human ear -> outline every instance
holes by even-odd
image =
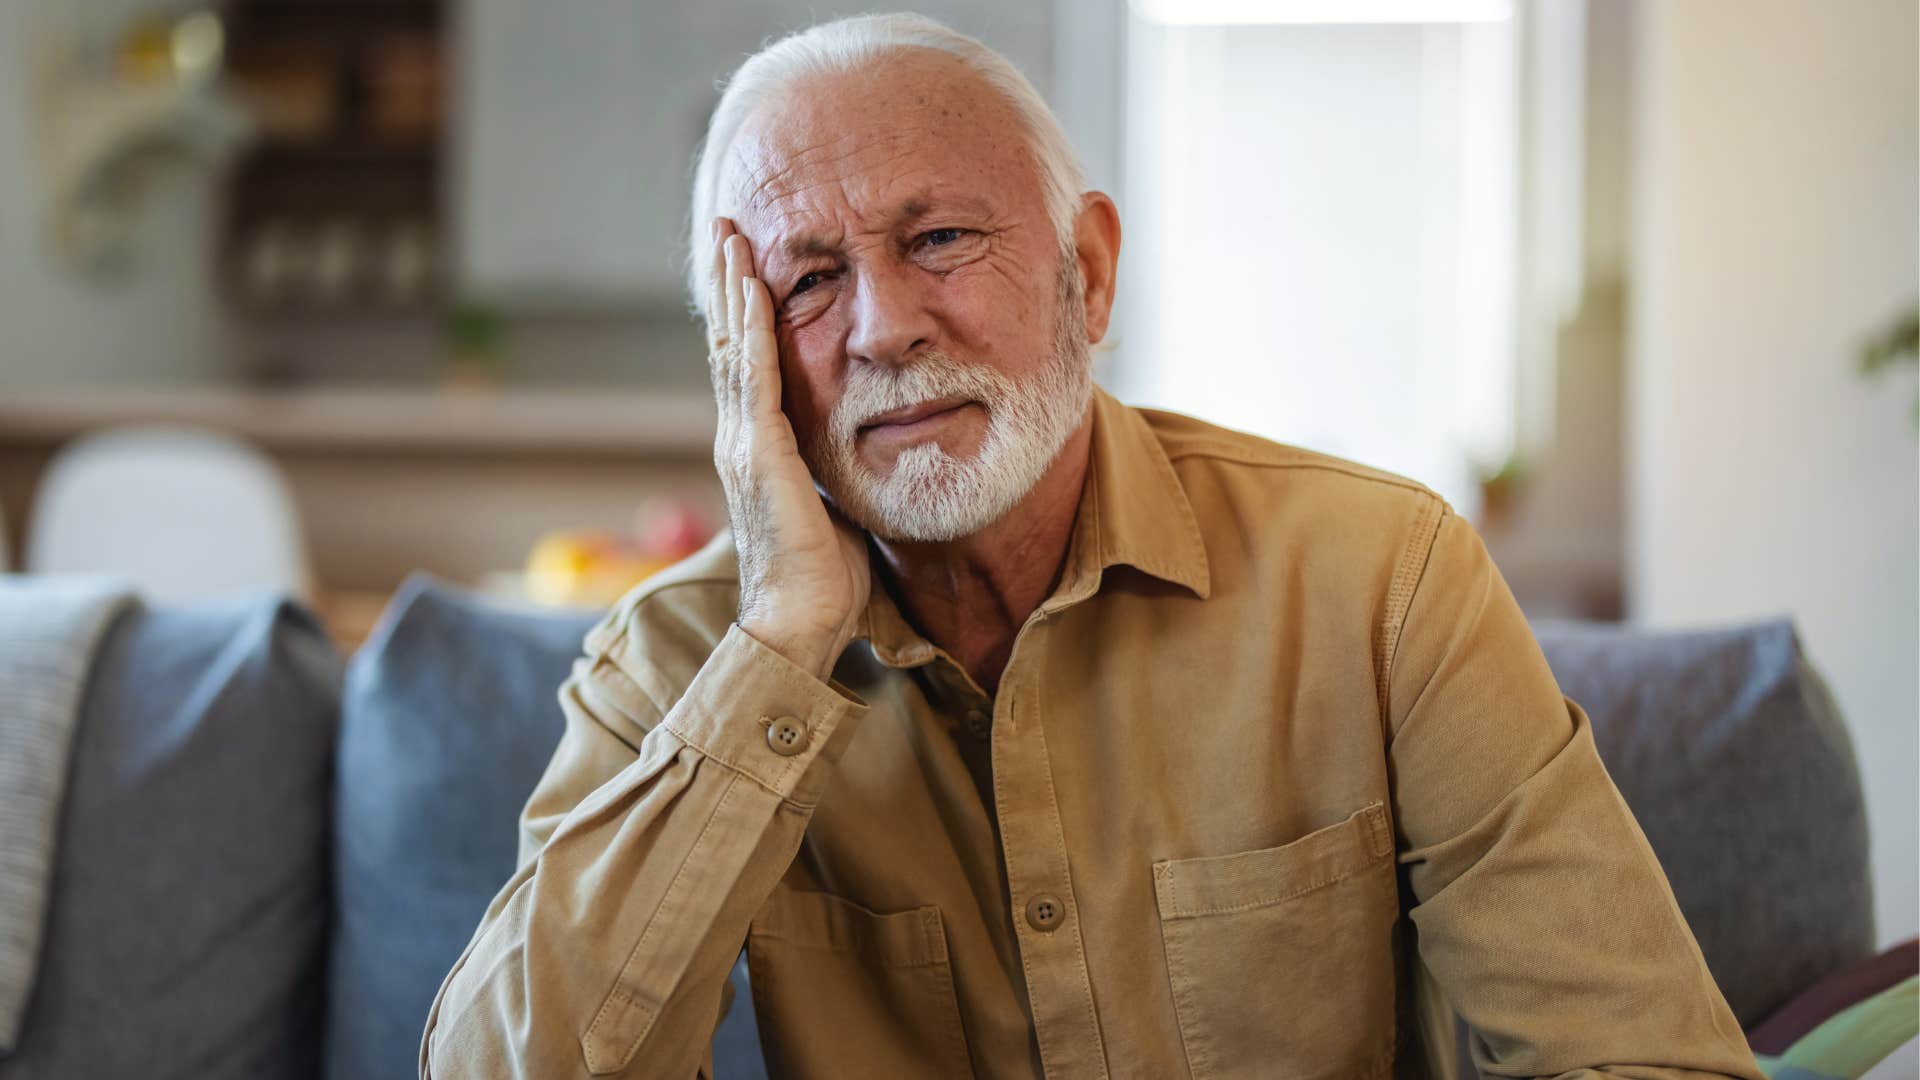
[[[1106,193],[1094,191],[1083,194],[1074,229],[1075,257],[1082,277],[1085,330],[1090,344],[1097,344],[1104,338],[1108,327],[1116,287],[1117,263],[1121,242],[1121,228],[1117,207]]]

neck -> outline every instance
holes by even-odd
[[[975,534],[949,542],[874,540],[884,568],[883,579],[902,614],[923,636],[949,653],[988,694],[994,694],[1018,633],[1034,610],[1054,591],[1063,570],[1090,457],[1092,408],[1031,491],[1007,513]]]

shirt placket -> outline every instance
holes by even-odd
[[[1041,685],[1046,615],[1024,630],[1010,660],[995,706],[991,741],[995,800],[1015,931],[1042,1063],[1049,1077],[1107,1076],[1105,1055],[1093,999],[1067,849],[1044,733]]]

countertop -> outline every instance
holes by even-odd
[[[367,386],[273,390],[216,387],[155,389],[82,388],[0,390],[0,445],[49,445],[101,427],[135,424],[179,424],[223,429],[269,447],[313,449],[391,449],[643,454],[699,457],[711,452],[716,411],[705,390],[459,388]]]

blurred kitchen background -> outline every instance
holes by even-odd
[[[1920,420],[1914,364],[1919,190],[1915,4],[1908,0],[980,0],[918,6],[1005,51],[1048,95],[1127,227],[1116,327],[1099,375],[1118,394],[1396,470],[1432,485],[1474,518],[1529,614],[1687,625],[1791,614],[1854,727],[1876,820],[1883,938],[1916,931],[1913,784],[1920,702]],[[0,569],[48,569],[86,557],[148,570],[180,592],[256,563],[300,590],[351,648],[404,576],[419,569],[521,601],[595,606],[706,538],[719,519],[701,335],[680,288],[690,160],[721,78],[766,38],[844,10],[791,0],[524,2],[517,0],[238,0],[210,6],[123,0],[0,0]]]

